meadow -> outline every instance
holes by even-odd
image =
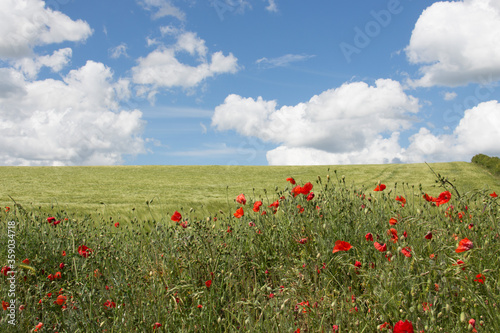
[[[1,268],[0,300],[3,307],[0,325],[1,332],[379,332],[500,332],[500,233],[499,178],[471,163],[442,163],[438,164],[293,167],[120,167],[2,168],[0,214]]]

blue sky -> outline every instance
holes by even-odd
[[[438,1],[392,0],[325,1],[307,2],[276,0],[88,0],[0,0],[0,165],[189,165],[193,164],[246,165],[370,164],[469,161],[477,152],[500,157],[500,111],[498,81],[500,77],[500,4],[493,0]]]

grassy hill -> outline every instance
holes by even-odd
[[[328,175],[333,178],[345,176],[346,183],[370,193],[379,181],[386,184],[389,189],[394,188],[397,182],[396,194],[421,196],[420,185],[425,192],[436,195],[440,192],[435,175],[431,169],[447,178],[461,191],[468,191],[476,189],[500,192],[500,177],[489,174],[485,169],[474,163],[454,162],[452,163],[417,164],[363,165],[337,166],[115,166],[93,167],[0,167],[0,206],[10,206],[14,204],[10,197],[25,207],[61,210],[78,215],[100,215],[126,219],[134,216],[140,219],[153,216],[157,219],[180,209],[188,210],[192,208],[202,215],[210,215],[221,210],[227,210],[228,203],[232,204],[236,195],[244,193],[250,198],[260,198],[269,203],[275,200],[275,187],[282,189],[287,186],[286,177],[294,177],[300,185],[308,181],[315,183],[319,176],[324,178]]]

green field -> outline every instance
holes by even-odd
[[[392,188],[397,183],[401,191],[404,183],[406,192],[411,192],[414,185],[414,195],[420,195],[419,184],[425,192],[433,193],[437,192],[436,177],[427,164],[391,164],[387,165],[315,166],[121,166],[87,167],[0,167],[0,206],[13,206],[12,198],[24,207],[63,210],[79,216],[99,214],[125,218],[149,218],[152,212],[157,219],[161,215],[170,214],[175,210],[194,208],[203,215],[212,215],[220,210],[225,211],[233,201],[235,196],[241,193],[262,198],[267,202],[274,201],[275,187],[287,187],[286,177],[294,177],[298,182],[316,181],[318,176],[325,178],[329,174],[332,178],[345,176],[346,183],[360,189],[371,190],[380,181]],[[429,164],[435,172],[447,177],[453,183],[464,191],[487,189],[500,192],[500,178],[492,175],[478,165],[463,162]]]

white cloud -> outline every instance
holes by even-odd
[[[269,59],[265,57],[261,58],[256,61],[257,64],[261,65],[266,68],[277,67],[284,67],[290,65],[290,63],[300,61],[304,61],[313,57],[315,56],[313,55],[307,55],[301,54],[303,55],[295,54],[287,54],[285,55],[280,57],[274,58]]]
[[[90,26],[85,22],[81,20],[74,21],[64,14],[45,7],[45,2],[41,0],[2,0],[0,3],[0,58],[11,59],[26,57],[32,55],[34,46],[38,46],[67,41],[82,41],[88,38],[92,33]]]
[[[325,91],[318,95],[312,97],[309,101],[292,106],[283,106],[278,109],[276,101],[266,101],[261,98],[246,98],[236,95],[229,95],[222,104],[216,107],[212,120],[212,126],[219,130],[234,130],[245,136],[253,136],[265,141],[272,142],[281,145],[267,154],[269,164],[318,164],[325,159],[346,163],[382,163],[400,158],[401,149],[398,144],[399,131],[409,129],[419,108],[418,99],[405,94],[399,82],[381,79],[375,82],[375,87],[362,82],[347,83],[338,88]],[[297,163],[299,159],[304,163]],[[303,155],[304,159],[298,157]]]
[[[416,80],[410,80],[409,85],[427,87],[436,85],[453,86],[464,85],[471,82],[483,82],[491,79],[496,80],[500,79],[500,6],[497,0],[465,0],[450,2],[436,2],[426,9],[419,18],[415,26],[406,52],[409,62],[413,64],[421,64],[420,72],[423,76]]]
[[[267,7],[266,6],[266,10],[267,10],[271,12],[277,12],[278,10],[277,3],[276,5],[276,0],[268,0],[269,3]]]
[[[168,47],[161,46],[143,58],[138,58],[138,65],[132,68],[132,75],[134,83],[145,85],[151,85],[154,91],[157,87],[170,88],[176,86],[186,88],[192,88],[196,86],[206,79],[217,74],[228,73],[235,73],[240,68],[237,64],[237,58],[231,54],[224,56],[221,51],[213,53],[208,61],[207,56],[208,50],[203,39],[199,38],[195,33],[189,32],[185,32],[178,35],[176,44],[172,46]],[[192,66],[181,62],[176,58],[178,52],[186,52],[190,55],[197,58],[198,66]],[[144,93],[148,90],[144,88],[140,90]]]
[[[171,16],[183,21],[187,18],[184,12],[178,8],[174,6],[170,0],[139,0],[138,3],[142,6],[149,11],[155,11],[151,18],[156,19],[167,16]]]
[[[13,69],[0,68],[0,128],[2,132],[0,139],[0,165],[89,165],[118,164],[122,162],[123,155],[144,153],[144,140],[140,137],[144,124],[141,111],[137,110],[127,111],[120,110],[120,99],[130,95],[127,80],[113,81],[111,70],[100,63],[89,61],[85,66],[71,71],[61,80],[48,79],[35,81],[26,80],[21,73]]]
[[[35,78],[43,66],[49,67],[53,72],[59,72],[62,68],[68,64],[72,56],[72,48],[65,48],[54,51],[52,55],[28,57],[21,58],[14,61],[13,64],[15,68],[21,71],[30,78]]]
[[[461,160],[469,161],[475,154],[482,153],[495,156],[500,155],[500,110],[500,104],[495,100],[481,103],[475,107],[467,110],[452,134],[434,134],[425,128],[421,128],[419,132],[410,137],[410,145],[405,153],[407,162],[420,162],[424,160],[433,161],[440,161]]]
[[[121,44],[113,48],[109,49],[109,56],[114,59],[116,59],[122,56],[128,57],[127,50],[127,46],[125,43],[121,43]]]
[[[444,95],[444,100],[449,101],[455,99],[457,96],[458,95],[454,92],[445,92]]]

